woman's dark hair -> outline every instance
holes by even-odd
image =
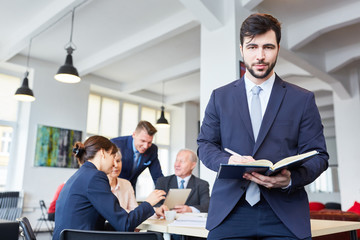
[[[281,25],[279,21],[275,18],[272,16],[268,14],[254,13],[249,16],[243,23],[240,30],[240,43],[243,47],[244,39],[246,37],[251,37],[251,40],[257,35],[266,33],[267,31],[272,30],[275,32],[277,43],[279,45],[281,38]]]
[[[106,152],[111,151],[111,154],[115,154],[118,150],[117,146],[109,140],[109,139],[102,136],[95,135],[88,138],[84,143],[80,142],[76,142],[74,145],[73,149],[73,153],[78,160],[79,164],[81,165],[85,162],[89,160],[93,159],[96,154],[100,149],[104,149]]]

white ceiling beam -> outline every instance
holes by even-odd
[[[288,49],[297,50],[309,43],[316,38],[321,35],[327,32],[347,26],[360,22],[360,17],[359,13],[360,5],[360,1],[349,3],[343,1],[342,7],[332,9],[322,13],[316,14],[312,17],[308,18],[304,18],[301,22],[298,21],[294,23],[287,26],[287,43]]]
[[[2,41],[2,45],[0,52],[0,61],[6,61],[13,57],[29,45],[30,40],[40,34],[61,19],[61,18],[72,10],[73,8],[85,0],[57,0],[52,2],[39,13],[36,13],[33,18],[26,22],[22,28],[15,31],[12,35],[7,37],[7,39]]]
[[[173,105],[185,102],[192,101],[199,102],[200,98],[200,91],[197,89],[189,89],[189,90],[180,94],[166,97],[164,103],[165,101],[165,104]]]
[[[334,72],[345,66],[351,62],[352,62],[360,58],[360,46],[359,39],[355,39],[356,42],[352,43],[354,44],[346,44],[348,45],[342,47],[334,48],[331,50],[325,52],[325,63],[326,71],[329,72]]]
[[[334,119],[334,117],[335,115],[333,110],[329,110],[325,111],[320,111],[321,120],[322,119]]]
[[[182,11],[152,26],[110,46],[106,47],[77,63],[77,68],[81,76],[97,70],[104,66],[108,65],[147,48],[197,26],[199,25],[188,11]]]
[[[325,82],[330,85],[333,91],[342,99],[349,99],[351,96],[349,87],[344,85],[344,83],[335,78],[326,72],[317,67],[313,64],[312,64],[310,60],[306,60],[301,57],[297,54],[283,47],[280,51],[280,56],[298,66],[308,72],[316,78],[317,78]]]
[[[325,82],[313,77],[309,76],[301,76],[292,75],[284,77],[284,80],[297,85],[310,91],[314,92],[323,90],[332,91],[331,86],[326,83]]]
[[[328,127],[324,128],[324,134],[325,138],[332,138],[336,137],[335,132],[335,127]]]
[[[161,71],[133,83],[129,83],[123,84],[123,88],[122,91],[127,92],[134,92],[142,89],[146,89],[146,87],[154,84],[160,82],[166,81],[172,79],[178,78],[192,73],[200,70],[200,58],[196,58],[169,68],[164,69]]]
[[[241,4],[242,6],[250,11],[254,9],[256,7],[262,2],[264,1],[262,0],[241,0]]]
[[[326,96],[316,97],[316,103],[318,107],[331,106],[333,105],[333,98],[331,94],[330,94]]]
[[[223,6],[224,2],[223,1],[213,0],[180,0],[180,1],[201,23],[204,26],[210,31],[216,30],[217,29],[223,26]]]
[[[310,76],[310,74],[303,69],[296,65],[291,63],[292,62],[287,61],[280,57],[279,57],[277,61],[277,63],[274,69],[277,74],[282,77],[290,75],[306,76]]]

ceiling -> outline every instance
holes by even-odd
[[[165,105],[170,108],[187,101],[200,102],[200,34],[201,24],[214,31],[220,26],[211,23],[210,19],[217,19],[222,22],[221,6],[225,0],[49,0],[0,0],[0,27],[1,31],[0,46],[0,62],[9,61],[17,55],[27,56],[29,43],[32,38],[31,57],[60,65],[64,64],[65,54],[64,46],[70,41],[71,11],[75,6],[74,32],[72,40],[77,48],[73,54],[74,64],[81,76],[92,84],[92,90],[110,95],[123,96],[139,102],[154,104],[161,104],[163,88],[165,94],[164,99]],[[323,121],[326,136],[331,137],[335,136],[335,128],[333,102],[333,93],[342,98],[349,98],[351,94],[349,79],[359,73],[360,45],[360,0],[327,0],[325,5],[324,0],[307,0],[303,1],[283,0],[232,0],[237,2],[240,10],[251,12],[266,12],[274,15],[282,22],[283,32],[279,59],[275,70],[285,80],[299,85],[315,92],[316,99]]]

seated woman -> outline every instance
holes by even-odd
[[[60,184],[57,188],[54,196],[53,199],[50,204],[48,211],[48,220],[53,221],[55,221],[55,216],[56,202],[61,191],[65,183],[66,182],[64,182]]]
[[[128,213],[121,207],[117,198],[111,191],[107,176],[111,171],[113,166],[118,164],[115,160],[115,155],[118,150],[116,146],[106,138],[101,136],[91,136],[84,143],[78,142],[74,145],[73,151],[75,155],[83,165],[70,178],[66,183],[61,191],[56,204],[55,227],[53,235],[53,240],[58,240],[61,232],[64,229],[103,230],[106,218],[115,230],[120,231],[132,231],[141,223],[154,214],[153,206],[164,198],[165,192],[160,190],[155,190],[150,194],[146,200],[132,211]]]
[[[121,174],[120,173],[122,168],[121,153],[122,152],[118,151],[115,156],[115,160],[117,163],[117,165],[114,165],[110,174],[107,175],[109,180],[110,186],[113,193],[118,199],[121,207],[125,209],[128,213],[129,212],[135,209],[138,205],[135,197],[134,190],[131,184],[128,180],[117,177]]]

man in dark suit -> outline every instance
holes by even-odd
[[[274,176],[266,176],[256,173],[244,174],[243,179],[216,179],[213,188],[210,203],[207,225],[209,232],[208,239],[311,239],[308,197],[303,187],[316,179],[328,166],[328,156],[320,116],[315,103],[314,94],[306,90],[282,80],[275,74],[273,69],[276,63],[280,45],[281,31],[280,22],[269,14],[252,14],[244,22],[240,30],[240,48],[247,71],[242,78],[224,86],[214,90],[208,103],[198,139],[198,152],[200,160],[209,168],[217,172],[221,163],[230,163],[235,164],[248,162],[257,159],[267,159],[276,162],[286,157],[315,150],[320,153],[296,169],[284,170]],[[224,151],[224,147],[230,149],[241,155],[231,155]]]
[[[140,121],[137,126],[132,136],[128,136],[118,137],[110,140],[120,149],[122,156],[122,170],[119,177],[129,180],[135,190],[138,176],[148,167],[155,185],[158,178],[163,176],[163,175],[158,157],[158,149],[156,145],[152,143],[153,137],[157,131],[155,127],[151,123],[147,121]]]
[[[156,184],[156,189],[163,190],[168,193],[171,188],[188,188],[192,189],[184,205],[175,206],[174,210],[175,210],[179,213],[192,212],[196,213],[201,212],[207,212],[208,210],[210,197],[209,196],[209,184],[205,181],[192,175],[192,172],[195,167],[197,162],[197,158],[196,154],[192,151],[188,149],[183,149],[178,152],[174,166],[175,174],[165,177],[159,178]],[[156,206],[156,214],[163,216],[164,211],[169,209],[162,203],[165,201],[160,201]]]

